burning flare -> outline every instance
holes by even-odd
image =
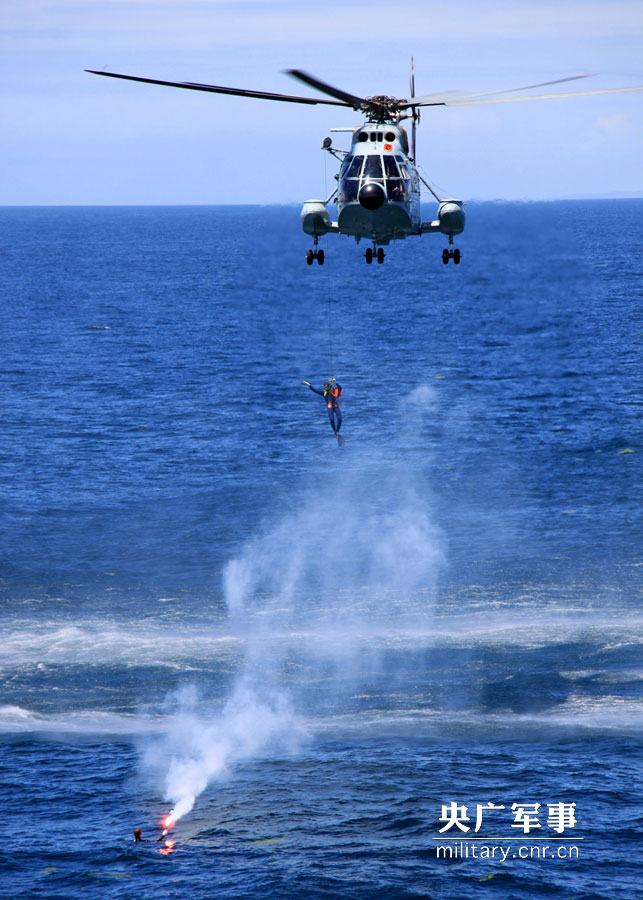
[[[164,841],[164,846],[158,850],[160,854],[167,855],[172,853],[174,847],[177,841],[168,839]]]

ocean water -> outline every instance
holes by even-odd
[[[307,267],[296,207],[102,208],[0,208],[2,428],[0,434],[0,730],[2,898],[366,898],[628,900],[641,895],[643,645],[642,200],[469,205],[460,266],[441,264],[442,238],[431,235],[390,246],[384,265],[366,266],[362,248],[345,238],[323,240],[327,264]],[[332,435],[321,398],[306,389],[332,375],[343,385],[344,447]],[[171,846],[155,840],[172,809]]]

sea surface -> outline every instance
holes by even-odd
[[[324,237],[325,266],[307,266],[297,207],[0,208],[0,398],[0,798],[1,898],[235,898],[307,900],[455,900],[464,897],[504,900],[632,900],[643,895],[643,717],[643,200],[468,204],[461,265],[441,263],[444,238],[432,234],[389,246],[384,265],[366,265],[363,246],[347,238]],[[344,447],[337,445],[321,398],[307,389],[332,376],[342,385]],[[173,810],[175,820],[161,843],[161,821]]]

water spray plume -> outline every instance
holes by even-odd
[[[223,588],[232,626],[244,642],[245,654],[231,695],[219,713],[204,711],[193,688],[182,689],[175,697],[176,709],[160,746],[150,747],[146,760],[155,767],[165,759],[165,797],[174,806],[162,822],[168,829],[192,810],[198,796],[213,782],[223,780],[238,763],[276,752],[295,752],[308,734],[294,711],[292,689],[284,684],[284,671],[291,655],[303,654],[312,677],[323,681],[334,666],[345,683],[355,683],[379,664],[377,642],[383,636],[414,634],[427,628],[432,592],[444,561],[442,537],[432,520],[430,491],[414,471],[369,451],[333,473],[333,479],[321,495],[317,485],[297,498],[292,510],[268,523],[224,569]],[[407,427],[419,432],[436,399],[433,388],[422,384],[404,399]],[[281,548],[277,566],[274,548]]]

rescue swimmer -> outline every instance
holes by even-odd
[[[342,423],[342,413],[338,402],[339,398],[342,394],[342,386],[332,377],[330,380],[323,383],[323,390],[319,390],[312,386],[310,382],[304,380],[303,383],[309,387],[311,391],[323,397],[326,403],[329,420],[331,427],[337,438],[339,445],[343,444],[344,440],[340,435],[340,431]]]

